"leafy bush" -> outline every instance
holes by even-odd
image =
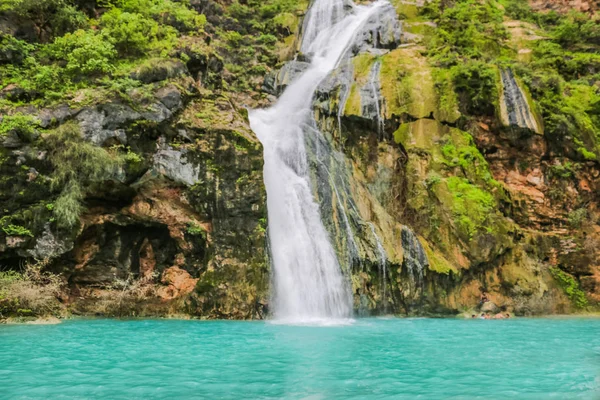
[[[203,29],[206,22],[206,17],[189,8],[189,1],[151,0],[114,0],[104,5],[110,8],[118,8],[125,12],[143,15],[144,17],[151,18],[162,24],[168,24],[183,32]]]
[[[22,226],[18,225],[9,224],[7,225],[2,227],[2,229],[7,236],[28,236],[33,237],[33,235],[30,230]]]
[[[488,64],[477,61],[472,61],[455,65],[451,70],[451,74],[455,89],[459,97],[461,112],[473,115],[493,115],[495,111],[495,101],[498,97],[497,83],[498,79],[497,70]]]
[[[201,236],[205,238],[206,238],[206,231],[200,226],[193,222],[189,223],[188,224],[187,229],[187,233],[192,236]]]
[[[112,71],[114,67],[111,61],[116,57],[117,53],[113,45],[102,35],[92,31],[77,30],[75,33],[69,33],[64,36],[57,38],[52,45],[48,47],[47,52],[51,57],[58,60],[63,59],[67,61],[65,68],[67,72],[74,75],[83,74],[91,74],[106,73]]]
[[[578,43],[589,43],[600,44],[600,25],[595,21],[589,18],[589,16],[579,12],[571,11],[566,17],[562,18],[561,22],[554,30],[554,36],[558,43],[567,46],[572,46]]]
[[[458,59],[490,57],[498,55],[501,50],[503,41],[508,38],[508,33],[502,23],[503,12],[490,1],[460,0],[454,3],[452,7],[442,8],[439,0],[435,3],[443,10],[437,19],[438,27],[430,45],[436,59],[445,64],[452,64],[458,62]]]
[[[0,32],[0,64],[7,63],[19,64],[23,62],[35,48],[34,46],[22,40],[17,39],[11,35]]]
[[[86,26],[87,20],[85,14],[77,9],[71,0],[4,0],[0,6],[0,11],[12,13],[23,19],[30,21],[34,24],[40,41],[47,41],[53,37],[60,36],[66,33]]]
[[[102,15],[101,22],[104,32],[110,41],[118,50],[121,54],[130,55],[134,55],[141,54],[150,49],[153,41],[157,39],[160,30],[157,22],[140,14],[124,12],[119,9],[114,9]]]

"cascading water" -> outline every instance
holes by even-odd
[[[383,305],[383,309],[384,313],[387,312],[387,272],[388,258],[380,238],[379,238],[372,223],[368,223],[369,226],[376,243],[379,261],[379,269],[382,301]]]
[[[306,16],[302,34],[303,38],[301,49],[302,52],[308,53],[315,50],[313,44],[323,29],[328,29],[334,25],[344,17],[344,4],[343,0],[316,0],[311,7]]]
[[[311,102],[317,86],[336,66],[369,16],[384,3],[380,1],[368,6],[355,6],[345,14],[343,2],[339,0],[316,0],[311,9],[305,24],[302,51],[312,55],[311,66],[289,86],[274,106],[265,110],[250,111],[250,125],[264,146],[264,178],[266,187],[269,222],[269,235],[274,277],[273,311],[275,319],[293,322],[308,322],[332,319],[344,319],[352,316],[352,297],[348,283],[342,272],[328,234],[322,222],[318,205],[315,200],[311,188],[304,134],[311,117]]]

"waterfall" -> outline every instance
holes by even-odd
[[[273,266],[273,314],[275,319],[287,322],[315,322],[332,319],[344,319],[352,316],[352,295],[347,281],[342,272],[328,233],[322,222],[319,207],[312,193],[304,135],[305,129],[312,117],[311,102],[317,86],[337,65],[352,43],[357,33],[372,13],[384,3],[380,1],[368,6],[354,6],[346,13],[341,0],[316,0],[310,11],[304,27],[303,51],[312,54],[310,67],[300,75],[289,85],[275,105],[268,109],[251,111],[249,115],[251,127],[264,146],[264,179],[267,192],[267,202],[269,222],[268,232]]]
[[[301,52],[309,53],[315,49],[312,45],[323,29],[328,29],[334,25],[344,17],[344,0],[315,0],[312,5],[306,16],[302,34],[302,39]]]

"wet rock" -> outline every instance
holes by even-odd
[[[39,172],[34,168],[30,168],[27,175],[27,181],[30,182],[34,181],[39,176]]]
[[[383,100],[381,94],[381,87],[379,77],[381,66],[381,62],[376,62],[372,65],[367,83],[360,89],[361,109],[361,116],[373,121],[379,134],[384,130],[384,117],[382,112],[383,104]]]
[[[379,11],[370,17],[365,24],[362,30],[355,40],[353,50],[355,54],[373,49],[396,49],[400,43],[402,31],[400,22],[399,22],[395,8],[389,3],[384,6],[379,8]]]
[[[282,93],[289,84],[293,82],[295,78],[296,78],[310,67],[310,64],[306,62],[296,61],[291,61],[286,63],[276,75],[274,84],[272,80],[267,82],[267,89],[271,90],[270,94],[278,95]]]
[[[264,92],[275,96],[278,94],[277,91],[277,72],[269,72],[269,73],[265,75],[261,90]]]
[[[9,248],[13,249],[22,247],[28,240],[28,238],[23,236],[9,236],[7,237],[6,238],[6,246]]]
[[[4,135],[0,136],[0,145],[5,148],[8,149],[14,149],[19,148],[24,145],[24,143],[16,132],[9,132]]]
[[[140,113],[141,118],[150,121],[157,123],[163,122],[171,118],[173,114],[163,103],[156,103],[148,106],[145,111]]]
[[[0,91],[0,97],[12,101],[27,101],[31,99],[31,93],[22,88],[15,84],[9,84]]]
[[[141,277],[147,278],[151,277],[156,267],[156,259],[153,248],[152,243],[147,239],[149,238],[144,238],[139,253],[139,272]]]
[[[424,271],[429,265],[429,262],[426,254],[420,242],[414,233],[410,228],[403,226],[401,233],[401,241],[404,252],[403,268],[407,273],[414,287],[420,287],[423,281]]]
[[[543,133],[541,125],[532,108],[527,98],[525,93],[516,80],[511,68],[501,70],[501,81],[503,89],[500,98],[500,108],[501,120],[503,124],[508,127],[515,127],[523,129],[527,129],[535,133],[539,134]]]

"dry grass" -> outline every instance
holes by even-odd
[[[24,265],[21,272],[13,271],[0,271],[0,319],[12,316],[54,316],[61,315],[64,311],[64,307],[58,299],[64,286],[64,281],[57,275],[43,271],[48,261],[44,261],[33,264],[31,263]]]

